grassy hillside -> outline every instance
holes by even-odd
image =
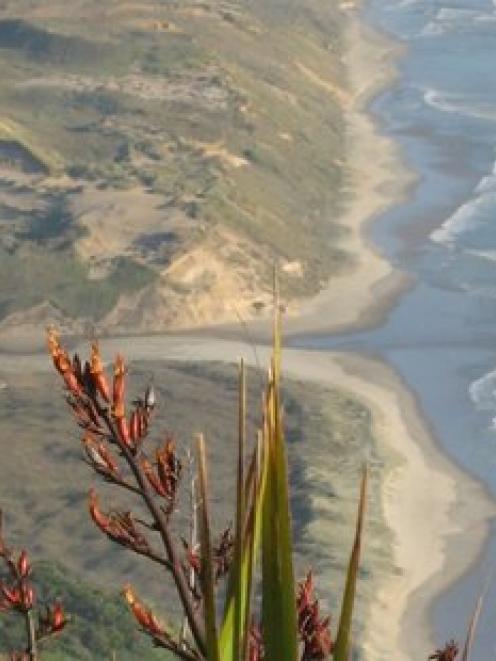
[[[86,661],[99,660],[134,661],[138,659],[145,661],[155,661],[174,658],[166,652],[154,649],[149,640],[138,631],[135,620],[120,595],[115,592],[102,590],[73,575],[63,566],[54,562],[45,562],[34,564],[33,579],[36,585],[38,597],[41,603],[59,598],[63,599],[65,610],[71,614],[71,622],[61,634],[46,642],[42,648],[42,661]],[[0,658],[4,658],[1,653],[14,649],[21,650],[25,642],[24,621],[14,614],[0,616]]]
[[[0,391],[0,437],[9,449],[4,453],[0,470],[0,505],[8,515],[9,536],[15,544],[28,547],[35,558],[59,561],[75,577],[115,593],[126,582],[130,580],[156,603],[158,613],[170,613],[173,607],[168,598],[171,588],[169,580],[159,581],[156,569],[125,551],[114,547],[96,531],[87,514],[86,492],[93,483],[109,506],[120,504],[114,493],[95,480],[83,462],[77,433],[60,396],[56,375],[0,375],[9,386]],[[391,460],[379,452],[371,437],[369,412],[347,394],[288,380],[284,389],[285,418],[287,429],[298,575],[302,576],[312,565],[324,604],[337,616],[338,598],[342,591],[345,567],[352,540],[359,478],[363,460],[368,457],[371,468],[371,502],[367,525],[365,554],[359,593],[358,622],[362,621],[382,575],[390,572],[392,558],[387,549],[390,535],[383,521],[378,486]],[[215,515],[214,526],[219,533],[233,517],[233,501],[236,425],[236,371],[234,367],[219,364],[203,365],[164,363],[132,363],[131,368],[132,396],[140,392],[153,373],[160,404],[150,443],[159,442],[165,429],[175,432],[183,457],[195,432],[204,431],[207,439]],[[250,436],[258,423],[261,377],[258,372],[249,370]],[[175,517],[176,528],[181,529],[187,509],[183,506]]]
[[[280,260],[283,289],[292,297],[316,291],[328,276],[345,265],[349,258],[338,246],[343,229],[336,224],[344,176],[344,110],[348,102],[341,59],[344,16],[334,4],[311,0],[304,3],[274,0],[123,2],[119,0],[71,1],[71,12],[58,0],[10,0],[0,6],[0,265],[0,319],[47,300],[70,317],[96,321],[104,328],[133,327],[159,329],[233,317],[232,303],[249,315],[267,302],[273,260]],[[226,299],[220,311],[207,303],[220,294]],[[127,313],[128,306],[134,308],[134,325]],[[103,294],[95,304],[96,288]]]

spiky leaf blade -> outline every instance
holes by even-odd
[[[200,434],[197,439],[197,449],[200,503],[199,501],[199,525],[201,556],[201,575],[202,591],[204,598],[204,611],[207,648],[207,657],[209,661],[220,661],[217,632],[216,617],[214,566],[212,553],[210,519],[208,505],[208,481],[206,455],[204,436]]]
[[[487,593],[489,589],[490,579],[488,579],[487,582],[478,598],[469,623],[461,661],[469,661],[470,659],[478,625]]]
[[[333,653],[333,657],[334,661],[348,661],[351,650],[351,633],[353,612],[360,559],[367,495],[368,477],[368,471],[366,466],[363,471],[361,484],[356,527],[354,542],[348,566],[345,588],[342,601],[340,617],[337,635]]]
[[[296,589],[294,577],[290,504],[289,503],[289,485],[284,438],[281,419],[279,381],[281,340],[280,335],[278,301],[276,297],[276,311],[274,323],[274,353],[265,406],[264,445],[267,449],[267,486],[264,496],[262,531],[262,626],[266,658],[271,659],[283,658],[287,661],[296,661],[298,650],[296,600]]]

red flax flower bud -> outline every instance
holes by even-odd
[[[36,634],[39,641],[45,637],[54,635],[63,630],[69,621],[60,602],[59,601],[55,601],[52,606],[47,605],[39,614],[39,623]]]
[[[167,497],[168,493],[161,482],[150,461],[146,458],[142,457],[140,461],[140,465],[148,481],[157,494],[158,495],[163,497]]]
[[[108,533],[110,528],[111,521],[109,517],[107,516],[100,510],[98,498],[94,489],[91,489],[89,493],[89,509],[90,515],[95,523],[103,532]]]
[[[168,636],[164,627],[160,625],[151,610],[144,605],[136,596],[130,585],[126,585],[123,590],[123,594],[132,611],[135,618],[145,631],[153,636]]]
[[[453,639],[447,643],[443,649],[439,649],[431,655],[429,656],[429,660],[444,661],[454,661],[458,657],[459,651],[459,646]]]
[[[158,474],[162,485],[168,497],[172,502],[174,500],[182,469],[181,463],[177,456],[175,442],[171,439],[167,439],[162,449],[157,450],[156,454]]]
[[[101,457],[105,463],[109,471],[115,475],[119,476],[120,474],[119,468],[116,460],[103,441],[98,444],[98,451]]]
[[[125,366],[122,357],[118,355],[115,362],[114,369],[113,394],[113,401],[112,412],[115,420],[117,431],[122,442],[133,451],[137,450],[133,444],[129,427],[126,417],[124,398],[125,386]]]
[[[81,385],[78,381],[76,376],[72,370],[72,365],[70,368],[62,373],[63,378],[66,386],[69,391],[75,395],[80,395],[82,391]]]
[[[66,385],[67,389],[75,395],[80,395],[82,391],[81,385],[74,370],[74,366],[67,352],[60,345],[58,333],[51,327],[47,333],[47,341],[48,349],[53,361],[55,367],[62,376]]]
[[[19,575],[23,578],[25,578],[30,574],[31,568],[28,559],[27,552],[24,550],[22,550],[18,560],[17,567]]]
[[[260,628],[256,623],[252,623],[249,631],[248,652],[248,661],[262,661],[264,658],[263,637]]]
[[[96,388],[104,400],[108,403],[110,402],[110,391],[107,379],[103,367],[98,343],[94,342],[92,345],[90,363],[90,371]]]
[[[8,588],[6,585],[0,584],[0,589],[7,603],[11,606],[15,607],[19,607],[22,601],[22,596],[19,587]]]
[[[56,601],[53,606],[50,613],[50,623],[51,631],[54,633],[61,631],[65,627],[67,623],[67,619],[62,606],[60,602]]]
[[[131,440],[135,443],[139,440],[140,436],[139,435],[139,415],[136,409],[132,413],[130,419],[129,428]]]
[[[314,595],[314,590],[313,577],[310,571],[305,580],[299,584],[297,599],[297,609],[299,634],[304,646],[302,661],[315,661],[327,659],[331,652],[333,647],[329,627],[330,618],[321,618],[319,604]]]
[[[93,467],[97,470],[106,470],[107,468],[106,462],[104,460],[99,451],[98,443],[90,433],[86,433],[81,440],[88,458]]]
[[[144,437],[147,431],[148,427],[149,415],[148,410],[140,406],[137,408],[138,422],[138,436],[140,439]]]
[[[59,335],[57,331],[52,326],[47,329],[47,343],[48,351],[54,360],[54,362],[60,348]]]
[[[115,421],[120,440],[134,453],[137,450],[131,439],[128,423],[126,417],[122,416],[123,417],[116,417]]]
[[[215,580],[218,581],[227,574],[231,565],[234,551],[234,540],[231,528],[227,527],[222,533],[218,542],[214,546],[213,551],[215,567]]]
[[[21,595],[22,605],[25,611],[29,611],[33,607],[35,600],[35,593],[34,589],[30,584],[26,583],[22,583],[21,588]]]
[[[112,540],[127,548],[132,549],[140,553],[148,552],[150,549],[147,539],[137,529],[133,515],[129,512],[113,512],[108,515],[104,514],[100,509],[98,499],[93,489],[91,489],[89,495],[89,509],[91,517],[98,527],[103,532]]]
[[[106,474],[110,473],[117,476],[120,474],[117,462],[106,446],[104,442],[97,442],[90,433],[86,433],[82,439],[85,451],[91,464],[98,472]]]
[[[47,328],[47,345],[49,353],[51,356],[55,367],[62,375],[61,363],[67,356],[66,352],[63,349],[60,344],[59,335],[57,331],[53,328]]]
[[[119,353],[115,358],[114,369],[113,392],[113,404],[114,408],[119,408],[124,406],[125,382],[125,376],[126,370],[123,358]]]

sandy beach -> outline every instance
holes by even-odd
[[[407,274],[393,269],[390,263],[380,255],[368,238],[368,228],[375,218],[389,207],[402,201],[408,195],[415,183],[416,177],[404,164],[397,145],[388,137],[380,134],[372,118],[366,111],[368,104],[381,90],[393,84],[397,74],[395,64],[402,51],[402,47],[354,18],[350,19],[346,35],[347,44],[345,62],[348,72],[352,103],[347,113],[347,125],[348,145],[347,162],[350,172],[350,199],[346,209],[338,221],[350,232],[341,243],[344,250],[353,255],[354,261],[349,270],[333,278],[318,295],[301,303],[297,308],[297,316],[288,317],[286,328],[289,334],[347,331],[377,325],[382,321],[396,299],[411,286],[412,280]],[[255,321],[252,325],[257,331],[259,326]]]
[[[464,473],[440,451],[412,395],[392,370],[380,362],[362,356],[293,350],[285,350],[284,367],[288,375],[348,391],[371,409],[377,443],[383,445],[400,459],[384,479],[383,510],[394,535],[395,566],[384,580],[370,611],[363,650],[367,661],[406,661],[425,657],[440,641],[435,641],[429,623],[429,606],[436,595],[453,582],[476,561],[488,533],[489,521],[496,513],[494,504],[477,482]],[[397,147],[390,139],[380,135],[365,108],[371,97],[395,79],[394,60],[400,53],[397,46],[353,19],[349,26],[347,60],[354,99],[349,118],[350,203],[340,222],[351,230],[344,248],[356,256],[354,268],[336,278],[315,298],[300,305],[298,315],[285,320],[286,331],[291,334],[344,330],[380,323],[393,301],[412,283],[405,274],[397,272],[370,244],[367,238],[367,226],[378,214],[407,195],[416,178],[403,166]],[[235,361],[242,355],[249,364],[267,364],[268,350],[266,346],[254,347],[244,342],[215,339],[216,329],[210,329],[207,337],[183,336],[164,336],[108,338],[102,342],[104,351],[110,355],[119,349],[129,359],[212,360]],[[1,371],[24,369],[49,369],[45,354],[17,355],[0,354]],[[31,335],[18,344],[15,337],[3,338],[0,349],[37,350],[41,340],[39,329],[33,328]],[[268,324],[249,324],[255,335],[267,335]],[[238,337],[244,333],[238,326],[234,332]]]
[[[394,535],[394,564],[389,575],[380,577],[381,586],[370,608],[363,645],[366,661],[405,661],[425,657],[439,641],[435,641],[429,624],[429,605],[439,592],[458,578],[475,562],[487,537],[489,522],[496,512],[495,506],[479,484],[460,470],[439,450],[422,418],[414,398],[390,368],[375,360],[356,355],[286,349],[283,358],[285,375],[346,391],[366,405],[372,413],[374,436],[381,449],[398,459],[385,476],[382,496],[384,516]],[[121,351],[128,360],[152,360],[158,357],[169,360],[236,362],[242,356],[248,365],[267,365],[270,350],[266,345],[254,346],[244,342],[199,338],[149,336],[107,339],[102,342],[102,348],[107,357]],[[18,356],[0,355],[0,362],[5,375],[11,370],[47,371],[51,368],[45,355]],[[83,344],[79,349],[83,355],[87,347]]]
[[[440,591],[455,581],[475,562],[487,537],[489,521],[496,513],[496,508],[481,486],[456,467],[438,448],[422,418],[414,398],[391,369],[380,362],[359,356],[285,349],[283,360],[286,375],[349,391],[372,411],[375,440],[401,460],[385,477],[383,489],[383,508],[386,519],[394,534],[395,541],[393,550],[396,568],[392,567],[370,609],[363,649],[367,661],[382,661],[393,658],[397,661],[404,661],[423,658],[441,641],[434,640],[429,621],[429,605]],[[154,358],[157,354],[171,359],[236,361],[242,356],[249,365],[268,364],[269,349],[263,346],[255,347],[237,342],[176,338],[151,338],[141,341],[132,338],[127,341],[120,339],[110,341],[105,348],[112,353],[119,349],[132,359]]]

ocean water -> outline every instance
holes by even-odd
[[[418,183],[407,201],[383,214],[371,229],[371,239],[393,264],[415,276],[416,286],[399,300],[382,327],[369,332],[294,342],[307,347],[352,349],[378,354],[391,364],[417,395],[422,410],[446,453],[473,475],[482,480],[496,497],[496,0],[369,0],[363,15],[367,21],[406,44],[406,52],[399,63],[400,79],[373,102],[371,109],[382,131],[392,136],[399,143],[406,163],[419,175]],[[439,643],[452,637],[463,638],[474,602],[487,576],[496,568],[496,528],[476,568],[433,605],[432,617]],[[496,660],[496,579],[493,579],[481,621],[473,661]]]

